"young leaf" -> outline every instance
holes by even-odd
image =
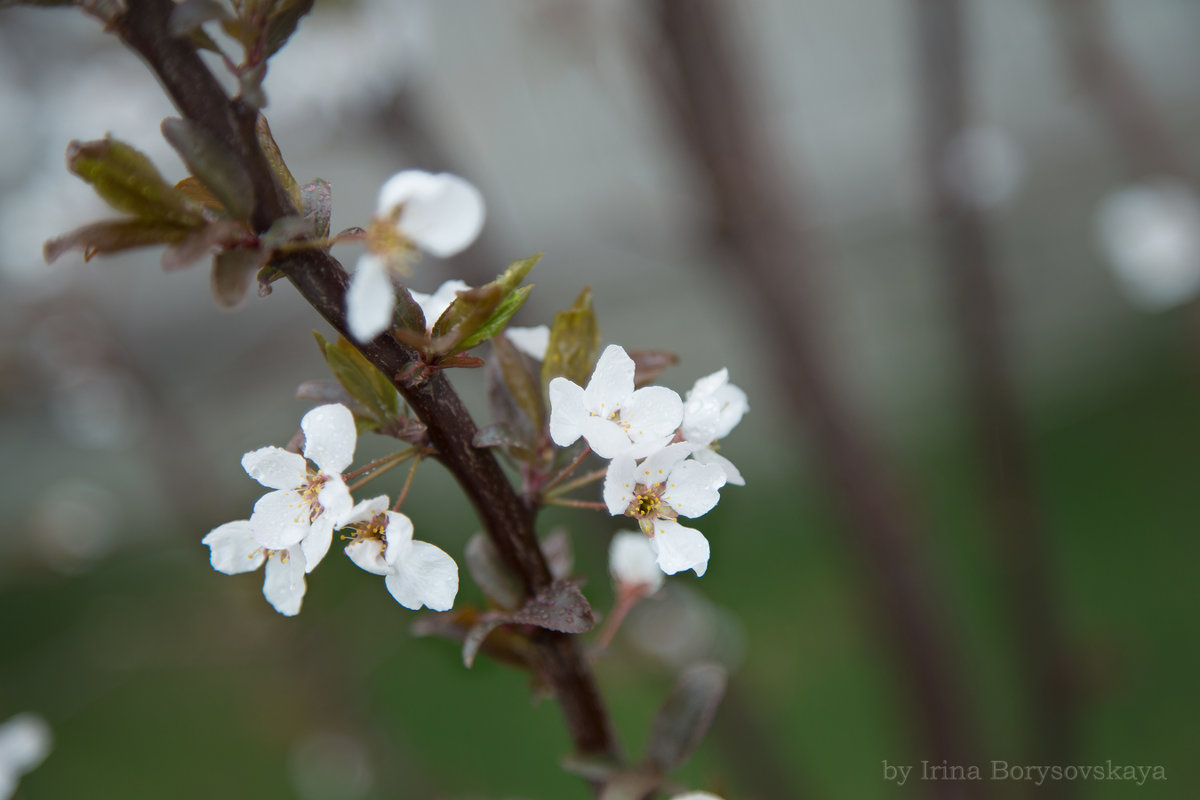
[[[544,388],[554,377],[564,377],[580,385],[586,384],[598,356],[601,342],[599,327],[592,305],[590,288],[585,287],[571,307],[557,314],[551,327],[548,347],[542,367],[541,383]]]
[[[465,550],[466,566],[472,577],[488,599],[505,609],[512,609],[520,606],[522,595],[521,588],[501,560],[499,554],[491,540],[484,533],[476,533],[468,542]]]
[[[553,531],[540,541],[539,545],[546,560],[552,576],[557,580],[566,580],[572,572],[574,564],[574,556],[570,537],[565,529],[560,528]]]
[[[566,633],[581,633],[591,630],[595,625],[594,611],[576,584],[560,580],[552,583],[512,615],[512,620],[517,623],[526,624]]]
[[[322,350],[328,366],[336,379],[381,425],[388,425],[399,413],[397,392],[391,381],[363,356],[345,337],[341,337],[334,343],[327,342],[318,332],[314,331],[314,336]]]
[[[526,285],[518,288],[505,295],[499,304],[491,314],[475,332],[468,336],[457,346],[457,350],[465,350],[473,347],[496,336],[507,324],[510,319],[524,303],[532,289],[533,285]]]
[[[86,261],[99,254],[109,254],[140,247],[178,242],[189,235],[191,228],[164,221],[140,219],[124,219],[98,222],[77,229],[60,237],[47,241],[42,249],[46,263],[52,263],[64,253],[74,249],[82,250]]]
[[[488,319],[496,309],[503,298],[503,290],[497,285],[489,284],[484,286],[459,292],[457,297],[434,324],[432,332],[433,340],[430,350],[438,354],[448,354],[460,351],[462,342],[478,330]]]
[[[280,0],[272,10],[269,18],[265,40],[267,57],[271,56],[284,46],[295,30],[301,18],[311,11],[315,0]]]
[[[533,439],[545,426],[545,407],[540,388],[531,363],[527,357],[513,346],[505,336],[499,336],[492,339],[493,358],[491,362],[516,406],[525,418],[518,423],[514,420],[508,420],[518,425],[518,429],[528,434],[526,438]],[[493,412],[497,419],[506,419],[495,412],[500,409],[492,408]]]
[[[272,134],[265,116],[261,113],[257,116],[255,129],[258,142],[272,169],[280,185],[291,200],[294,207],[297,211],[303,211],[306,216],[304,199],[299,185],[285,163],[280,150]],[[324,232],[316,231],[317,235],[322,237],[328,235],[328,226]]]
[[[193,227],[205,223],[199,208],[184,194],[165,181],[147,157],[132,147],[110,137],[101,140],[86,142],[72,141],[68,147],[67,162],[69,170],[93,186],[98,194],[115,209],[146,219]]]
[[[210,189],[193,176],[188,176],[176,183],[174,188],[217,218],[228,218],[229,212],[211,191]]]
[[[678,363],[679,359],[677,355],[669,351],[654,349],[633,349],[626,351],[635,364],[635,373],[634,380],[635,388],[640,388],[652,383],[669,367]]]
[[[393,323],[399,328],[418,337],[417,347],[423,346],[427,328],[427,324],[423,311],[413,298],[407,288],[399,285],[395,285],[396,303],[393,314]]]
[[[248,221],[253,211],[255,201],[253,185],[238,155],[222,142],[203,128],[189,120],[167,117],[160,126],[164,137],[178,153],[193,176],[206,186],[235,219]]]
[[[227,219],[211,222],[190,231],[186,237],[173,244],[164,251],[161,262],[164,270],[173,271],[187,267],[209,254],[216,248],[223,248],[246,240],[249,235],[244,224]]]
[[[238,307],[244,300],[255,275],[269,255],[259,248],[225,249],[214,258],[212,277],[212,289],[214,298],[222,308],[231,309]]]
[[[472,667],[475,659],[484,642],[495,629],[510,621],[502,615],[485,618],[469,629],[463,641],[462,653],[463,663],[468,669]]]
[[[653,721],[644,761],[664,775],[685,762],[702,740],[710,725],[725,690],[727,673],[721,666],[709,663],[693,665],[685,671]]]
[[[303,217],[312,221],[314,233],[319,238],[327,237],[329,233],[332,209],[331,184],[321,179],[317,179],[302,188],[300,206]]]

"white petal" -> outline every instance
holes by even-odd
[[[612,460],[607,470],[603,490],[604,503],[612,515],[618,515],[623,514],[633,500],[636,486],[636,466],[634,460],[626,456],[620,456]]]
[[[709,396],[719,388],[727,384],[728,380],[728,371],[725,367],[711,374],[697,380],[687,394],[689,401],[695,398],[701,398]]]
[[[717,389],[712,396],[720,407],[719,421],[716,432],[716,438],[722,438],[728,435],[740,421],[749,408],[747,397],[743,390],[732,384],[728,384]]]
[[[284,551],[273,552],[266,565],[263,592],[265,598],[281,615],[294,616],[299,612],[305,591],[305,559],[300,547],[296,546]]]
[[[318,502],[322,509],[321,516],[329,519],[331,524],[340,527],[340,520],[348,516],[354,507],[353,500],[345,483],[340,475],[328,475],[317,496]]]
[[[690,397],[684,406],[681,431],[685,439],[702,447],[711,444],[717,437],[717,432],[721,425],[721,404],[710,395],[699,397]]]
[[[276,489],[293,489],[307,483],[307,465],[303,457],[278,447],[269,446],[246,453],[240,462],[248,475],[267,488]]]
[[[619,583],[634,586],[645,586],[648,593],[653,595],[664,583],[663,574],[656,562],[656,554],[648,538],[640,532],[617,532],[611,541],[609,551],[609,567],[611,576]]]
[[[328,474],[340,474],[353,460],[357,436],[353,415],[343,404],[328,404],[312,409],[302,418],[301,428],[305,436],[304,456],[317,464],[321,471]]]
[[[583,423],[589,414],[584,405],[584,389],[565,378],[559,377],[551,381],[548,388],[548,395],[551,409],[549,427],[552,440],[559,446],[564,447],[571,445],[581,436]]]
[[[385,536],[387,544],[384,556],[388,564],[394,566],[412,540],[414,531],[413,524],[407,516],[398,512],[386,511],[387,523],[385,529]]]
[[[590,415],[582,419],[581,430],[582,434],[593,451],[598,455],[604,458],[611,458],[625,454],[633,447],[624,429],[617,422]]]
[[[651,542],[657,554],[657,563],[665,574],[673,574],[688,569],[693,569],[697,576],[702,576],[706,571],[710,553],[709,543],[701,532],[682,526],[673,520],[655,520],[655,534]]]
[[[299,492],[278,490],[266,494],[257,501],[249,522],[254,527],[254,535],[261,545],[272,550],[284,549],[300,542],[308,532],[310,526],[309,513],[309,506]]]
[[[10,774],[15,782],[16,777],[35,768],[46,758],[52,746],[52,735],[49,725],[41,716],[28,712],[12,716],[0,726],[0,772]]]
[[[356,504],[339,519],[335,519],[335,526],[341,527],[358,522],[368,522],[377,515],[387,510],[390,506],[390,501],[386,494],[362,501]]]
[[[621,404],[620,417],[621,421],[626,427],[629,438],[635,443],[667,437],[671,438],[683,419],[683,402],[677,393],[668,388],[653,386],[637,390]]]
[[[450,610],[457,593],[459,581],[457,565],[449,555],[432,544],[414,540],[406,549],[404,556],[395,566],[395,571],[385,578],[386,587],[399,604],[414,611],[424,606],[436,611]]]
[[[383,542],[378,539],[367,539],[352,542],[345,547],[345,552],[352,562],[367,572],[379,575],[386,575],[392,573],[392,568],[388,565],[383,556]]]
[[[307,572],[311,572],[323,559],[331,546],[334,526],[333,519],[324,514],[313,521],[308,533],[301,541],[299,546],[303,553]]]
[[[600,356],[585,392],[585,405],[592,413],[607,417],[619,409],[621,405],[634,391],[634,377],[636,365],[623,348],[617,345],[609,345]]]
[[[638,467],[636,471],[636,478],[638,483],[647,486],[665,482],[679,463],[683,461],[692,452],[693,448],[690,444],[681,442],[669,445],[660,449],[645,459]]]
[[[550,331],[548,325],[540,325],[532,327],[510,327],[505,330],[505,334],[516,348],[538,361],[543,361],[548,348]]]
[[[395,303],[395,291],[383,261],[375,256],[365,255],[360,258],[346,295],[347,326],[353,338],[360,342],[370,341],[388,328],[392,321]]]
[[[671,471],[662,497],[665,502],[681,515],[694,518],[702,515],[713,508],[720,499],[718,489],[726,483],[725,471],[717,464],[702,464],[692,459],[680,464]]]
[[[446,173],[431,175],[414,171],[398,173],[383,185],[380,194],[380,207],[388,209],[388,213],[397,205],[404,204],[397,226],[400,231],[422,249],[438,257],[448,257],[465,249],[477,238],[483,227],[485,212],[483,197],[473,185],[460,177]]]
[[[457,293],[472,288],[462,280],[455,279],[444,282],[431,294],[426,294],[414,291],[409,291],[411,296],[421,309],[426,321],[427,329],[431,331],[437,321],[457,298]]]
[[[723,798],[707,792],[689,792],[685,794],[673,796],[670,800],[723,800]]]
[[[711,449],[705,448],[696,452],[693,457],[698,462],[704,464],[715,464],[723,470],[728,484],[739,486],[745,486],[745,480],[735,465],[727,459]]]
[[[265,557],[261,543],[253,537],[253,528],[248,520],[239,520],[222,525],[212,530],[202,539],[202,543],[210,547],[210,561],[215,570],[229,575],[253,571],[263,563]]]

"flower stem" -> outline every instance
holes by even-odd
[[[349,491],[353,492],[399,465],[416,454],[416,449],[411,449],[394,455],[394,456],[381,459],[379,465],[363,477],[347,487]]]
[[[607,472],[607,468],[602,468],[568,482],[560,486],[553,492],[543,496],[543,501],[548,503],[551,499],[556,498],[568,493],[573,490],[589,484],[604,478]]]
[[[343,479],[354,479],[364,474],[381,466],[387,462],[394,459],[399,463],[411,456],[414,452],[413,448],[408,450],[398,451],[374,460],[354,470],[343,474]]]
[[[418,453],[411,466],[400,494],[395,503],[392,510],[395,512],[399,511],[410,490],[417,468],[422,459],[422,455]]]
[[[601,502],[586,501],[566,498],[555,497],[545,499],[545,505],[550,505],[579,508],[598,510],[607,510],[607,506]]]
[[[592,451],[589,445],[585,445],[580,452],[569,464],[548,482],[539,489],[543,495],[573,473],[580,465],[583,461]]]

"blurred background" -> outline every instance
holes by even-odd
[[[680,783],[737,798],[948,797],[1184,797],[1196,794],[1196,622],[1198,377],[1200,5],[1182,0],[858,1],[854,0],[414,2],[320,2],[269,69],[267,116],[295,176],[332,182],[335,230],[367,221],[380,183],[402,167],[456,171],[481,187],[490,209],[483,239],[455,262],[421,261],[411,285],[426,292],[452,276],[481,284],[514,259],[545,251],[518,325],[545,323],[589,283],[607,342],[674,350],[681,359],[660,381],[680,391],[723,365],[750,396],[751,412],[722,448],[748,480],[698,523],[714,548],[707,576],[678,576],[634,613],[596,670],[628,752],[640,753],[652,714],[685,664],[716,659],[731,668],[731,687],[708,741],[679,775]],[[13,8],[0,12],[0,623],[0,720],[30,710],[47,718],[56,740],[47,762],[22,780],[17,797],[584,798],[587,787],[556,767],[570,747],[553,701],[531,702],[525,675],[482,659],[468,672],[454,644],[410,635],[412,621],[376,580],[337,558],[311,576],[302,615],[283,619],[262,600],[260,577],[215,574],[199,539],[213,526],[247,515],[260,489],[238,466],[243,451],[288,441],[308,406],[293,390],[325,369],[308,331],[327,329],[287,284],[229,314],[212,304],[206,267],[163,276],[156,251],[118,259],[41,261],[42,241],[110,213],[62,164],[67,141],[113,135],[143,149],[172,181],[185,174],[157,127],[172,110],[144,66],[80,12]],[[919,781],[922,760],[939,765],[1134,765],[1163,766],[1162,781]],[[477,523],[440,467],[423,467],[406,508],[421,537],[460,557]],[[543,531],[568,526],[593,606],[612,603],[604,557],[614,521],[582,512],[545,514]],[[461,371],[454,382],[485,419],[480,376]],[[906,786],[886,779],[885,764],[917,766]],[[360,455],[382,454],[387,445],[363,440]],[[466,581],[458,605],[482,601]]]

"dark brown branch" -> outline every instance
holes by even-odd
[[[961,0],[914,0],[915,38],[920,96],[917,113],[922,123],[922,156],[941,262],[951,291],[967,399],[973,417],[985,481],[985,503],[988,508],[1025,691],[1027,727],[1036,763],[1069,763],[1072,752],[1074,703],[1073,688],[1052,586],[1050,562],[1022,415],[1010,373],[998,298],[995,257],[981,212],[953,183],[947,169],[948,155],[970,123],[965,26]]]
[[[957,764],[974,763],[975,735],[960,673],[910,515],[891,476],[832,380],[818,337],[816,316],[820,308],[811,287],[817,259],[801,231],[804,225],[796,197],[777,184],[778,164],[787,161],[774,153],[753,124],[757,117],[746,83],[739,79],[725,6],[713,0],[659,0],[655,5],[663,49],[671,64],[656,64],[664,96],[655,100],[672,114],[670,121],[685,145],[711,202],[716,225],[740,266],[741,283],[753,293],[751,299],[785,388],[809,426],[825,478],[845,520],[847,532],[871,579],[880,625],[900,667],[918,714],[922,757]],[[943,797],[981,794],[980,786],[940,782],[930,788]]]
[[[254,135],[255,110],[229,101],[192,46],[168,36],[167,23],[173,4],[168,0],[128,0],[129,11],[114,24],[115,33],[150,65],[181,113],[230,145],[242,157],[247,174],[252,177],[257,203],[252,222],[260,233],[279,218],[297,213],[276,181]],[[438,457],[462,487],[507,566],[519,577],[529,597],[551,582],[549,570],[537,543],[533,513],[514,490],[490,451],[474,448],[472,441],[476,428],[464,405],[440,372],[423,383],[397,381],[397,388],[418,417],[426,424]],[[572,637],[543,630],[533,638],[539,655],[539,669],[561,703],[572,740],[579,754],[617,755],[618,747],[588,664]],[[349,281],[343,267],[326,252],[311,250],[294,252],[281,265],[297,290],[338,332],[348,336],[344,312],[344,296]],[[359,349],[386,375],[398,376],[418,357],[414,351],[384,334]]]
[[[1047,0],[1057,25],[1063,51],[1076,83],[1100,120],[1107,125],[1126,161],[1143,176],[1172,175],[1195,182],[1196,176],[1175,144],[1152,100],[1114,44],[1100,0]]]

